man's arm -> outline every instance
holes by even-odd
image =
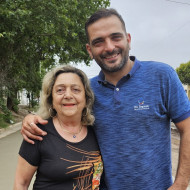
[[[180,135],[180,139],[179,156],[178,167],[175,180],[174,183],[168,190],[186,190],[190,180],[190,117],[180,122],[175,124],[179,131]]]
[[[29,143],[34,144],[34,141],[30,139],[43,140],[42,136],[45,136],[47,133],[39,128],[38,129],[37,125],[35,125],[39,123],[43,125],[48,123],[48,121],[47,120],[43,120],[40,116],[36,115],[28,114],[30,115],[27,115],[24,119],[22,123],[21,133],[24,139],[25,140]],[[38,135],[42,135],[40,136]]]

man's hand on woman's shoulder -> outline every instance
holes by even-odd
[[[34,144],[34,139],[36,140],[40,140],[40,141],[44,139],[40,136],[45,136],[47,133],[39,128],[36,124],[40,123],[40,124],[44,125],[48,123],[48,121],[43,119],[40,116],[36,115],[31,114],[27,115],[24,119],[22,123],[21,133],[25,141],[27,141],[29,143]]]

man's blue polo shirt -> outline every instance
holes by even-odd
[[[181,121],[190,116],[190,103],[182,85],[174,69],[167,65],[162,63],[150,61],[139,61],[133,57],[130,58],[136,60],[130,73],[123,77],[115,86],[104,80],[104,76],[102,72],[98,76],[91,79],[91,85],[95,95],[94,113],[96,118],[95,123],[95,130],[98,140],[104,163],[105,181],[109,190],[165,190],[172,185],[171,154],[171,144],[170,121],[177,122]]]

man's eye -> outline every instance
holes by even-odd
[[[99,46],[101,46],[103,42],[103,41],[97,41],[92,44],[96,47]]]
[[[119,40],[123,37],[119,36],[113,36],[113,38],[111,39],[115,40]]]

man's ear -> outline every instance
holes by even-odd
[[[91,48],[89,44],[86,44],[86,49],[88,53],[91,58],[92,60],[93,58],[93,54],[92,56]]]
[[[129,45],[129,49],[131,49],[131,37],[130,33],[127,33],[127,42]]]

